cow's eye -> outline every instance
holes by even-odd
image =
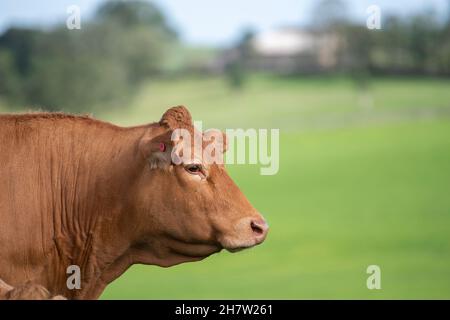
[[[205,179],[206,177],[205,171],[202,165],[200,164],[187,164],[189,165],[185,165],[185,169],[189,174],[198,176],[199,177],[202,179]]]
[[[194,174],[198,174],[202,173],[202,166],[198,164],[189,164],[191,165],[186,165],[185,168],[189,173]]]

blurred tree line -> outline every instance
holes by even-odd
[[[27,105],[48,110],[70,110],[74,112],[85,111],[101,101],[103,105],[123,103],[143,80],[163,72],[165,55],[172,45],[177,42],[177,37],[158,8],[147,1],[108,1],[99,8],[91,21],[82,20],[82,29],[68,30],[65,25],[46,31],[31,29],[11,28],[0,36],[0,96],[7,99],[11,105]]]
[[[344,42],[341,58],[342,67],[351,71],[375,74],[435,75],[450,75],[450,18],[445,22],[439,22],[433,12],[426,12],[418,15],[402,18],[395,16],[387,16],[383,21],[382,30],[371,30],[367,28],[349,23],[344,24],[339,31]]]
[[[322,0],[315,9],[313,26],[324,32],[333,33],[341,40],[338,68],[351,74],[395,74],[418,75],[450,75],[450,0],[447,16],[439,17],[436,12],[430,9],[411,15],[401,17],[381,11],[381,29],[370,29],[364,24],[356,23],[349,18],[347,1],[341,0]]]
[[[289,57],[277,56],[270,58],[273,65],[289,62],[293,66],[289,71],[283,70],[278,72],[276,67],[271,71],[289,75],[319,73],[329,74],[334,73],[349,75],[362,90],[369,85],[370,76],[375,75],[391,75],[450,76],[450,3],[447,17],[439,17],[432,9],[403,17],[381,12],[381,29],[369,29],[364,21],[355,21],[349,16],[348,3],[344,0],[322,0],[314,7],[310,24],[305,27],[296,27],[300,31],[304,31],[315,36],[320,47],[328,46],[327,42],[320,42],[320,37],[336,40],[337,46],[336,53],[330,44],[328,50],[334,54],[336,62],[330,67],[323,68],[318,64],[319,49]],[[233,87],[240,88],[245,84],[246,73],[251,72],[255,65],[254,61],[258,59],[258,54],[251,45],[256,33],[243,32],[243,36],[236,46],[229,52],[227,65],[225,71]],[[257,65],[256,70],[271,70],[270,68]],[[315,68],[310,66],[316,64]]]
[[[69,110],[73,112],[87,111],[98,105],[107,106],[124,104],[146,79],[151,79],[168,74],[224,74],[231,88],[240,89],[245,85],[246,75],[251,72],[257,58],[252,42],[257,33],[251,29],[245,29],[234,47],[218,51],[211,49],[200,50],[183,45],[161,11],[150,2],[141,0],[118,1],[110,0],[100,6],[93,17],[88,21],[82,17],[82,30],[68,30],[64,24],[46,31],[35,29],[11,28],[0,35],[0,99],[6,99],[9,105],[26,106],[51,110]],[[323,35],[330,35],[329,39],[339,39],[335,66],[327,69],[316,68],[314,72],[341,73],[350,75],[360,89],[367,89],[371,75],[384,74],[427,75],[450,75],[450,9],[447,19],[438,19],[436,14],[431,11],[421,12],[413,16],[399,17],[382,13],[382,30],[369,30],[364,23],[357,23],[349,18],[346,0],[321,0],[313,11],[311,24],[305,29],[319,39]],[[304,63],[298,63],[299,69],[293,69],[290,74],[301,74],[304,66],[311,70],[309,59],[317,60],[318,51],[288,58],[290,64],[294,58]]]

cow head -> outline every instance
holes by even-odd
[[[139,149],[143,164],[135,194],[135,213],[138,217],[138,236],[135,242],[138,262],[168,266],[183,262],[201,259],[224,248],[232,252],[257,245],[264,241],[268,231],[268,226],[259,212],[252,206],[227,173],[223,164],[207,161],[198,154],[199,148],[194,147],[194,138],[202,140],[204,133],[198,131],[194,128],[190,114],[184,106],[170,108],[162,117],[161,121],[150,128],[140,140]],[[225,139],[214,139],[201,143],[200,152],[214,144],[219,144],[216,152],[226,149]],[[184,140],[173,141],[174,132],[180,129],[188,131],[191,135],[191,141]],[[183,157],[183,151],[176,153],[173,149],[188,143],[192,146],[189,157]],[[184,148],[184,156],[189,148]]]

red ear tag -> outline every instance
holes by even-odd
[[[159,145],[159,149],[162,153],[163,152],[166,150],[166,145],[164,143],[160,143]]]

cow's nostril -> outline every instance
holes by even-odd
[[[251,228],[254,233],[258,235],[260,235],[264,234],[266,229],[267,229],[266,224],[265,222],[253,221],[251,221]]]

